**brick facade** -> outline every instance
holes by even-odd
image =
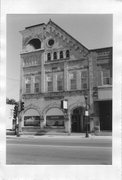
[[[21,71],[20,94],[20,99],[24,101],[25,105],[25,110],[21,114],[21,126],[24,127],[24,119],[27,111],[32,109],[36,110],[38,115],[40,119],[40,129],[46,128],[46,115],[50,109],[55,109],[59,109],[63,116],[63,112],[61,108],[61,99],[68,99],[68,119],[64,121],[64,132],[72,132],[72,121],[74,109],[81,107],[81,115],[79,120],[81,125],[81,132],[84,131],[83,124],[84,112],[86,104],[85,99],[86,94],[88,98],[89,112],[92,117],[90,120],[90,125],[89,129],[91,132],[94,128],[96,120],[99,121],[99,113],[95,114],[96,108],[94,104],[95,99],[94,94],[98,92],[98,86],[99,82],[101,83],[100,75],[103,65],[97,65],[100,61],[98,57],[98,50],[89,50],[67,33],[52,21],[50,21],[46,24],[42,24],[26,28],[21,32],[23,40],[22,42],[21,63]],[[63,85],[63,89],[58,91],[58,85],[57,78],[61,73],[63,77],[63,81],[58,83]],[[48,86],[52,87],[52,91],[48,91]],[[85,71],[86,73],[86,77],[81,74]],[[61,57],[61,50],[63,53],[63,57]],[[54,52],[56,55],[56,60],[54,57]],[[38,77],[38,81],[36,83],[36,77]],[[73,87],[77,87],[71,90],[71,86]],[[35,87],[37,87],[37,92],[35,92]],[[65,54],[68,50],[69,55]],[[71,74],[74,73],[75,75]],[[85,84],[82,83],[85,82]]]

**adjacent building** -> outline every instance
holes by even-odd
[[[20,93],[20,100],[25,102],[25,108],[21,115],[21,124],[22,130],[33,127],[40,131],[42,130],[62,132],[85,132],[86,128],[86,124],[84,115],[86,107],[89,112],[89,120],[88,126],[90,133],[96,129],[103,130],[112,130],[112,47],[103,48],[90,50],[74,38],[51,20],[46,24],[45,23],[27,27],[22,31],[20,32],[22,36],[22,51],[20,55],[21,59],[21,70]],[[61,107],[61,100],[66,99],[68,103],[68,108],[67,117]],[[87,96],[87,103],[86,99]]]
[[[14,110],[14,105],[8,104],[6,106],[6,115],[7,113],[6,120],[6,129],[9,130],[13,130],[14,128],[13,116]]]

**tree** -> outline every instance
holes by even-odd
[[[14,105],[18,103],[17,102],[15,99],[12,99],[6,98],[6,104],[10,104]]]

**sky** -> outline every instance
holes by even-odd
[[[92,49],[108,47],[112,46],[112,38],[113,24],[112,15],[110,14],[12,14],[8,14],[7,17],[7,51],[6,72],[6,97],[10,99],[13,98],[18,101],[19,99],[20,76],[20,53],[22,49],[22,37],[19,31],[26,29],[24,28],[26,27],[34,25],[43,23],[47,23],[50,19],[72,36],[82,44],[89,49]]]

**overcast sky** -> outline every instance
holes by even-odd
[[[20,52],[22,48],[22,38],[20,33],[18,32],[29,26],[38,24],[43,23],[47,23],[50,19],[80,42],[86,47],[89,49],[108,47],[112,46],[112,32],[113,26],[112,15],[108,14],[103,14],[99,15],[95,14],[76,14],[71,14],[55,15],[51,14],[46,15],[38,14],[39,15],[31,14],[30,15],[24,14],[26,15],[22,14],[19,15],[15,14],[14,15],[10,14],[12,15],[7,15],[7,63],[6,67],[7,75],[6,73],[7,83],[7,87],[6,96],[9,98],[13,98],[17,100],[19,100],[19,96],[20,70]]]

